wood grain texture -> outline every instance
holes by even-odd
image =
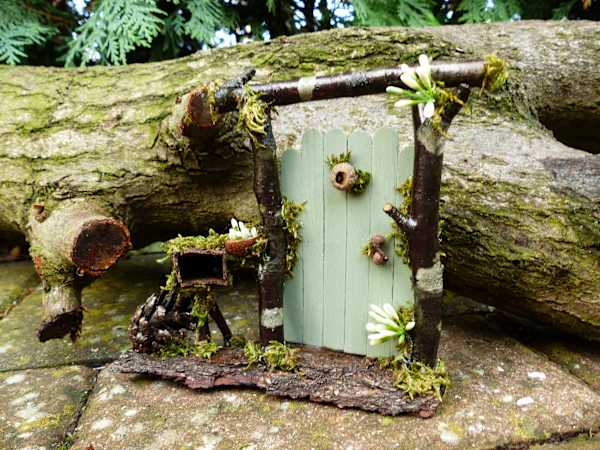
[[[298,250],[300,255],[293,269],[292,277],[286,280],[284,286],[284,337],[286,341],[293,342],[303,342],[304,334],[304,287],[303,260],[302,256],[303,248],[301,244]],[[306,181],[303,177],[303,173],[299,169],[302,163],[301,159],[303,154],[299,151],[294,149],[290,149],[283,154],[282,158],[281,171],[282,195],[288,199],[295,202],[303,202],[306,197]]]
[[[382,266],[376,266],[361,250],[375,232],[385,235],[391,231],[391,221],[381,210],[386,201],[400,201],[396,186],[412,173],[412,147],[402,149],[402,168],[398,169],[399,151],[397,132],[394,128],[383,128],[377,131],[374,138],[368,133],[358,130],[348,136],[338,128],[318,135],[324,139],[315,139],[316,130],[307,130],[303,138],[301,156],[284,156],[282,163],[283,191],[302,200],[306,200],[305,211],[300,218],[303,225],[302,260],[302,289],[296,280],[285,287],[284,305],[304,303],[304,314],[294,307],[285,308],[286,321],[292,328],[304,330],[304,336],[286,332],[286,339],[361,355],[388,356],[394,352],[394,346],[390,343],[372,347],[368,345],[365,326],[368,321],[369,302],[380,305],[387,303],[408,306],[412,305],[412,287],[409,269],[395,253],[393,241],[386,242],[384,249],[390,261]],[[371,183],[362,194],[341,192],[332,186],[328,175],[327,156],[339,154],[347,150],[352,152],[351,163],[357,168],[372,173]]]
[[[367,344],[367,333],[365,326],[368,315],[368,300],[369,280],[368,273],[371,262],[362,252],[362,246],[357,244],[363,242],[370,232],[370,195],[366,192],[361,195],[354,197],[348,204],[347,252],[346,277],[346,305],[345,344],[344,351],[356,354],[366,354]],[[352,153],[354,165],[362,170],[371,171],[373,145],[371,135],[363,131],[355,131],[348,137],[348,148]]]
[[[352,201],[352,194],[338,190],[332,186],[329,177],[329,167],[325,161],[329,155],[338,155],[347,151],[347,138],[344,132],[338,129],[329,131],[324,135],[323,161],[326,171],[324,179],[324,266],[323,345],[330,349],[339,350],[344,350],[344,332],[346,301],[346,282],[347,220],[352,218],[347,218],[347,204]]]
[[[387,415],[413,414],[425,418],[431,417],[441,403],[435,396],[416,397],[412,399],[403,392],[393,387],[390,372],[380,369],[377,361],[346,354],[308,347],[301,347],[299,355],[299,370],[295,372],[268,371],[265,366],[259,365],[248,368],[243,350],[231,348],[221,350],[209,360],[198,358],[182,358],[160,359],[153,356],[130,351],[125,353],[121,358],[110,366],[110,370],[154,376],[178,382],[192,389],[208,389],[220,387],[248,387],[262,389],[268,394],[296,399],[308,399],[314,402],[332,404],[342,408],[355,408]]]

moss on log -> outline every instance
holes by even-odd
[[[597,156],[562,145],[542,124],[550,126],[563,141],[597,152],[600,117],[600,73],[597,69],[597,56],[600,52],[600,29],[595,22],[530,22],[418,29],[346,29],[292,37],[205,52],[177,60],[112,68],[65,69],[32,67],[0,67],[0,237],[26,234],[32,203],[43,202],[49,213],[67,199],[100,200],[111,216],[124,221],[137,245],[158,239],[224,226],[231,216],[249,220],[258,217],[252,185],[252,159],[249,142],[232,127],[219,127],[217,132],[182,129],[176,120],[176,98],[211,80],[235,78],[248,66],[256,66],[258,82],[413,63],[423,51],[438,60],[461,61],[496,53],[511,64],[511,80],[504,93],[482,95],[474,101],[472,114],[463,113],[453,122],[452,139],[445,147],[442,199],[443,237],[447,285],[474,298],[589,338],[600,339],[600,161]],[[279,150],[295,146],[304,128],[313,127],[372,130],[383,125],[397,126],[402,141],[411,143],[410,111],[395,114],[381,95],[280,107],[273,124]],[[232,115],[222,118],[224,125],[236,121]]]

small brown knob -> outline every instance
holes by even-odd
[[[351,190],[357,180],[357,176],[356,171],[352,165],[346,162],[338,163],[339,164],[334,165],[330,172],[330,180],[332,184],[336,189],[347,192]]]
[[[373,255],[372,258],[373,263],[377,265],[381,265],[385,264],[388,260],[388,258],[382,251],[378,250],[376,250]]]
[[[381,247],[385,242],[385,238],[383,235],[379,234],[374,234],[371,239],[374,246],[377,247]]]
[[[373,253],[372,258],[373,263],[377,265],[382,265],[386,263],[389,258],[385,254],[382,247],[385,242],[385,237],[380,234],[375,234],[371,237],[371,241],[374,249]]]

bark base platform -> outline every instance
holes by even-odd
[[[209,360],[198,357],[178,357],[166,359],[133,351],[127,352],[110,367],[116,371],[154,376],[178,382],[192,389],[208,389],[220,387],[248,387],[262,389],[268,394],[296,399],[307,399],[314,402],[332,404],[342,408],[355,408],[387,415],[413,414],[423,418],[432,417],[441,402],[434,396],[421,396],[411,399],[406,393],[393,387],[391,372],[381,369],[376,360],[307,346],[298,346],[299,368],[298,372],[269,371],[261,364],[247,368],[247,363],[243,350],[238,348],[223,348]]]

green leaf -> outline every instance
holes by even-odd
[[[75,31],[76,36],[69,44],[69,50],[66,56],[66,65],[71,66],[77,61],[83,66],[91,62],[100,62],[104,64],[127,64],[126,54],[138,47],[149,47],[152,41],[161,30],[164,24],[163,19],[158,16],[165,15],[165,12],[157,8],[155,0],[103,0],[97,3],[88,20],[78,27]]]
[[[194,39],[206,43],[212,43],[215,31],[231,24],[225,15],[224,10],[221,4],[218,0],[188,0],[187,7],[191,14],[190,20],[184,24],[184,32]]]
[[[457,8],[457,12],[461,13],[459,21],[463,23],[475,23],[499,21],[505,21],[521,17],[522,13],[522,6],[519,0],[498,0],[491,2],[488,0],[462,0]]]
[[[568,0],[563,2],[557,7],[552,10],[552,19],[558,20],[568,18],[570,12],[579,0]]]
[[[357,23],[361,25],[372,26],[423,26],[438,25],[439,23],[433,12],[436,2],[433,0],[354,0],[352,3],[355,10]]]
[[[56,33],[56,28],[42,23],[39,16],[35,13],[25,8],[22,2],[15,0],[3,0],[0,12],[0,62],[12,65],[18,64],[27,56],[26,47],[33,45],[40,45],[46,42],[47,39]]]

